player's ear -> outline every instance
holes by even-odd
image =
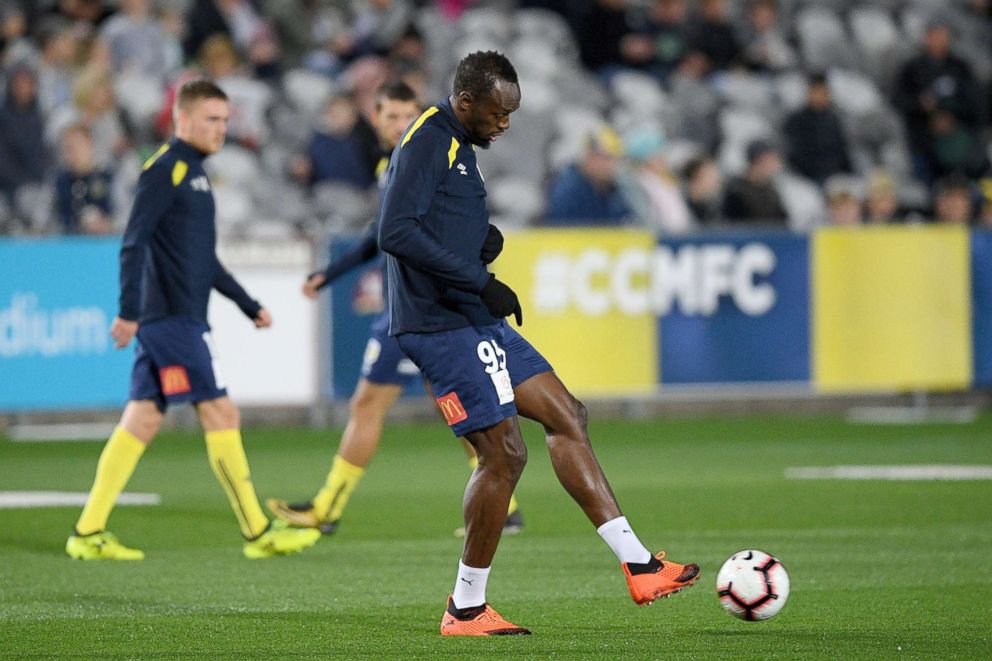
[[[467,91],[461,91],[457,97],[457,103],[460,110],[465,111],[470,110],[475,100],[472,94]]]

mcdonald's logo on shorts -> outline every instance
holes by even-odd
[[[180,394],[190,392],[191,387],[186,368],[180,365],[164,367],[160,369],[160,381],[163,393],[165,396]]]
[[[436,402],[444,417],[448,425],[451,426],[459,422],[466,420],[468,416],[466,411],[459,399],[456,392],[453,391],[437,399]]]

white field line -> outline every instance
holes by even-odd
[[[54,507],[79,507],[84,506],[88,497],[87,492],[37,491],[0,491],[0,509],[12,509]],[[162,502],[160,495],[155,493],[125,493],[120,494],[116,502],[117,505],[158,505]]]
[[[790,467],[785,470],[785,479],[807,479],[868,480],[897,481],[931,481],[935,480],[952,481],[977,480],[992,480],[992,465],[920,464],[922,465],[843,465],[823,467]]]
[[[28,424],[12,426],[8,432],[10,439],[15,442],[81,441],[106,441],[116,426],[114,423],[58,423],[54,424]]]

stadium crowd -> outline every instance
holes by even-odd
[[[634,225],[669,234],[745,224],[805,231],[828,223],[951,222],[992,226],[990,83],[992,79],[992,2],[988,0],[874,0],[356,0],[0,0],[0,234],[104,234],[122,231],[141,164],[171,132],[171,104],[178,85],[200,75],[216,80],[233,101],[228,145],[206,162],[218,205],[218,229],[229,235],[277,237],[360,230],[375,213],[375,165],[381,153],[368,119],[378,86],[401,78],[429,104],[447,94],[456,62],[469,51],[492,49],[507,53],[519,71],[524,102],[497,146],[479,154],[495,222],[506,225]]]

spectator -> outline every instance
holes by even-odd
[[[251,40],[261,20],[247,0],[200,0],[194,4],[187,16],[187,30],[183,46],[186,58],[191,60],[199,56],[207,40],[216,35],[223,35],[239,46],[245,52],[250,45]]]
[[[701,9],[700,14],[690,27],[690,48],[700,51],[708,58],[711,68],[715,71],[725,70],[738,62],[741,54],[741,48],[734,29],[727,16],[726,0],[700,0]]]
[[[866,215],[867,222],[871,224],[886,224],[900,221],[902,217],[895,182],[891,174],[884,170],[877,170],[869,175],[867,184]]]
[[[47,17],[40,21],[37,31],[37,39],[40,51],[40,59],[37,70],[39,103],[46,118],[57,108],[67,104],[71,100],[73,87],[72,66],[77,46],[77,40],[70,23],[58,17]]]
[[[940,176],[956,173],[963,174],[970,178],[977,179],[988,171],[988,159],[975,130],[960,122],[952,110],[941,101],[930,117],[930,142],[927,154],[934,174]]]
[[[49,10],[48,14],[59,16],[74,22],[89,23],[92,27],[101,23],[112,13],[103,0],[56,0],[55,7]]]
[[[701,223],[708,224],[722,221],[722,191],[723,185],[722,174],[714,160],[705,156],[692,159],[686,166],[684,172],[684,178],[686,182],[686,200],[694,219]]]
[[[88,129],[83,124],[73,124],[62,133],[61,141],[63,166],[56,175],[55,193],[57,215],[63,232],[67,234],[108,234],[113,232],[111,194],[113,176],[109,170],[98,168],[94,158],[93,140]]]
[[[228,138],[249,149],[257,149],[268,141],[270,129],[267,115],[272,103],[272,93],[269,87],[251,76],[249,71],[244,69],[238,54],[230,40],[225,36],[218,34],[207,39],[204,43],[200,58],[201,66],[207,77],[215,81],[229,97],[231,113],[228,124]]]
[[[110,74],[95,68],[87,68],[76,77],[73,93],[73,106],[61,108],[53,114],[46,129],[49,144],[56,144],[62,132],[71,124],[79,123],[87,127],[93,139],[94,145],[95,160],[99,167],[110,167],[129,146],[128,138],[117,108]]]
[[[971,129],[977,128],[979,117],[979,99],[978,86],[970,66],[951,52],[952,31],[946,22],[936,19],[927,24],[923,52],[908,61],[899,72],[895,85],[894,104],[904,117],[917,176],[929,183],[937,177],[937,169],[931,158],[928,146],[932,117],[939,107],[951,113],[962,126]]]
[[[782,159],[777,149],[769,143],[758,140],[747,146],[747,170],[743,176],[734,178],[729,182],[724,200],[724,214],[727,220],[733,222],[764,222],[784,224],[787,219],[787,215],[774,184],[773,177],[782,169]]]
[[[0,68],[6,68],[14,63],[26,60],[34,54],[34,50],[27,37],[27,17],[22,7],[17,2],[5,2],[0,5]]]
[[[654,0],[644,13],[635,14],[632,21],[635,32],[629,36],[626,50],[629,60],[634,53],[644,53],[641,63],[662,82],[666,81],[685,56],[688,47],[687,18],[687,0]]]
[[[749,0],[746,14],[747,24],[742,41],[744,61],[752,70],[775,73],[794,68],[799,60],[778,24],[778,5],[776,0]]]
[[[317,2],[288,2],[284,0],[262,0],[263,11],[270,21],[281,49],[283,62],[287,68],[294,68],[300,65],[305,55],[316,46],[314,25],[320,20],[320,9]]]
[[[109,48],[112,67],[115,74],[126,72],[137,74],[164,82],[168,74],[180,63],[171,59],[173,55],[168,34],[151,13],[150,0],[121,0],[120,11],[105,22],[101,31],[102,38]]]
[[[684,234],[692,229],[691,213],[682,194],[677,177],[672,173],[665,157],[665,140],[659,131],[652,129],[642,129],[634,132],[625,139],[626,152],[634,166],[634,172],[625,185],[626,176],[620,181],[633,214],[640,223],[652,231],[667,235]]]
[[[969,224],[973,217],[972,192],[971,183],[961,175],[950,175],[939,180],[935,187],[934,220],[941,223],[956,224]]]
[[[352,25],[353,46],[350,54],[352,59],[366,55],[387,56],[391,49],[406,33],[412,24],[413,16],[413,9],[408,0],[365,0],[358,5]]]
[[[374,168],[379,158],[370,158],[370,154],[379,148],[373,132],[371,148],[367,123],[361,116],[352,98],[347,95],[337,95],[327,104],[323,117],[323,126],[312,135],[306,155],[298,157],[292,166],[293,174],[299,180],[311,184],[331,181],[349,184],[360,191],[368,190],[375,181]]]
[[[839,117],[833,107],[830,90],[825,76],[820,74],[809,77],[807,105],[789,116],[784,125],[784,132],[788,147],[788,162],[793,169],[821,185],[832,175],[852,172],[851,164],[846,140]]]
[[[16,193],[25,184],[43,182],[49,160],[44,138],[44,122],[38,103],[38,88],[35,74],[25,65],[19,65],[9,72],[5,97],[0,112],[0,191],[12,204]]]
[[[669,80],[672,98],[678,110],[678,119],[675,123],[676,136],[695,143],[705,151],[710,152],[716,148],[721,138],[718,120],[721,101],[714,89],[707,81],[709,70],[709,59],[699,51],[694,50],[687,53]]]
[[[601,224],[618,225],[631,216],[629,206],[617,184],[618,170],[623,153],[622,142],[612,129],[605,126],[589,139],[580,162],[569,166],[554,179],[549,190],[545,221],[549,225],[596,225]]]
[[[825,185],[829,221],[832,226],[855,226],[863,224],[863,212],[861,195],[857,182],[848,177],[842,175],[833,177]]]
[[[634,32],[629,24],[624,0],[595,0],[581,20],[577,36],[581,59],[584,66],[608,79],[614,73],[622,67],[642,65],[649,61],[651,56],[650,48],[639,39],[629,40]]]

